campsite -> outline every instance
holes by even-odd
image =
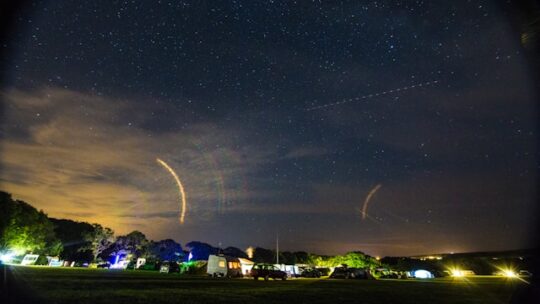
[[[405,1],[383,0],[357,1],[194,0],[140,1],[80,0],[66,1],[20,0],[0,3],[0,304],[273,303],[293,304],[374,303],[403,303],[540,304],[540,221],[538,215],[540,147],[540,0],[472,1]]]

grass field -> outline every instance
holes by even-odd
[[[26,267],[11,267],[9,278],[8,291],[21,302],[28,301],[50,303],[220,303],[402,303],[508,303],[517,289],[523,288],[526,284],[516,279],[481,277],[454,279],[450,278],[425,280],[344,280],[322,279],[293,279],[285,281],[255,281],[251,279],[213,279],[202,277],[188,277],[175,274],[160,274],[155,272],[135,271],[122,271],[90,269]]]

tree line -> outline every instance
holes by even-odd
[[[187,250],[183,250],[180,244],[170,239],[155,241],[149,240],[141,231],[134,231],[124,235],[116,236],[113,230],[96,223],[79,222],[66,219],[49,218],[44,212],[35,208],[23,201],[13,199],[10,193],[0,191],[0,251],[14,251],[21,255],[28,253],[52,256],[59,256],[62,260],[75,261],[79,263],[104,262],[121,253],[129,253],[133,259],[139,258],[146,258],[149,263],[156,263],[167,261],[207,260],[210,254],[222,254],[234,257],[248,258],[247,252],[235,247],[219,248],[203,242],[193,241],[185,244]],[[359,251],[335,256],[318,255],[301,251],[293,252],[285,251],[279,253],[279,262],[286,264],[306,264],[324,267],[332,267],[345,264],[351,267],[374,268],[380,265],[377,260]],[[260,247],[255,247],[251,259],[256,263],[275,263],[277,259],[276,251]]]

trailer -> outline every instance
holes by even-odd
[[[209,255],[207,267],[207,274],[213,277],[229,277],[227,278],[236,277],[242,277],[242,270],[240,262],[238,258],[221,255]]]

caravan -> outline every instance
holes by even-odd
[[[38,259],[39,255],[35,254],[26,254],[20,264],[23,265],[35,265]]]
[[[238,258],[220,255],[219,256],[215,255],[210,255],[208,260],[207,269],[207,274],[213,277],[242,277],[242,270],[240,262]]]

